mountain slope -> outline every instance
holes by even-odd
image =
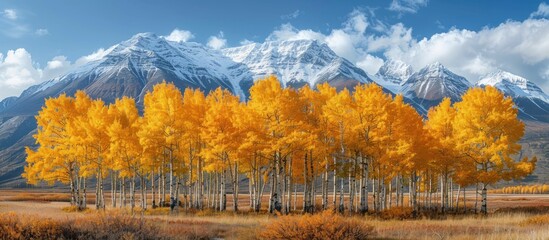
[[[501,70],[487,75],[480,79],[476,84],[478,86],[494,86],[508,96],[512,97],[520,112],[519,113],[523,119],[542,121],[549,122],[549,96],[542,91],[536,84],[522,77]]]

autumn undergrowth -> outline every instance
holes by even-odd
[[[32,216],[24,215],[19,215],[12,213],[2,213],[0,216],[0,239],[98,239],[157,239],[162,237],[154,226],[147,221],[126,215],[115,215],[97,214],[91,215],[85,218],[80,218],[72,220],[54,220],[47,218],[36,218]]]
[[[367,239],[372,238],[375,234],[374,227],[363,221],[358,220],[354,218],[349,218],[341,216],[330,211],[326,211],[321,213],[313,215],[295,216],[282,216],[268,224],[264,226],[264,230],[260,232],[259,237],[262,239],[295,239],[299,240],[330,239],[338,240],[349,239]]]

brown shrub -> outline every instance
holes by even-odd
[[[413,209],[410,207],[394,207],[381,211],[380,216],[380,218],[385,220],[396,219],[401,220],[410,219],[414,217],[413,214]]]
[[[30,218],[21,218],[14,213],[2,213],[0,216],[0,239],[51,239],[64,238],[64,230],[62,226],[56,222],[50,219],[33,220]]]
[[[92,239],[155,239],[158,233],[154,226],[143,219],[137,218],[130,215],[122,214],[99,214],[83,219],[77,220],[73,223],[79,233]]]
[[[12,213],[0,214],[0,239],[91,239],[158,239],[157,232],[153,226],[139,219],[128,216],[115,215],[111,216],[97,215],[87,218],[74,221],[57,221],[50,219],[38,218],[27,216],[22,216]]]
[[[283,216],[267,225],[263,231],[258,234],[261,239],[301,239],[305,240],[312,239],[333,239],[337,240],[364,239],[371,238],[374,234],[374,228],[360,220],[352,218],[344,218],[330,211],[326,211],[315,215],[293,216]]]

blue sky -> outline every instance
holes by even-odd
[[[549,5],[536,1],[451,1],[419,0],[353,1],[214,1],[210,0],[192,1],[111,1],[104,0],[86,1],[54,0],[50,1],[20,1],[9,0],[0,2],[0,88],[7,89],[0,92],[0,98],[10,95],[18,95],[24,88],[70,70],[83,57],[107,48],[140,32],[153,32],[159,35],[168,36],[173,32],[177,40],[198,42],[216,48],[238,46],[244,43],[303,38],[314,39],[325,42],[338,54],[347,58],[372,75],[387,58],[399,59],[411,64],[416,70],[433,61],[440,61],[452,70],[474,82],[482,75],[496,69],[503,69],[533,80],[545,90],[549,91],[549,47],[540,40],[549,39]]]

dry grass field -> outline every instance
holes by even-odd
[[[71,212],[66,210],[69,205],[66,193],[37,191],[1,190],[0,195],[0,227],[5,235],[12,226],[18,226],[17,230],[31,235],[12,235],[11,239],[25,239],[32,236],[39,239],[50,238],[57,238],[62,235],[32,235],[37,233],[48,232],[52,234],[66,234],[64,236],[86,236],[90,239],[145,239],[150,237],[164,239],[209,239],[213,238],[236,239],[267,239],[274,238],[272,234],[281,229],[287,234],[298,231],[295,236],[307,236],[291,226],[312,225],[316,224],[326,229],[328,225],[321,221],[338,222],[342,220],[328,220],[332,218],[344,219],[354,226],[363,225],[365,230],[357,236],[379,239],[549,239],[549,195],[514,195],[494,194],[490,195],[489,204],[492,213],[485,217],[478,215],[456,215],[432,218],[425,217],[404,220],[390,219],[386,220],[376,216],[347,216],[343,218],[336,216],[327,216],[316,218],[305,218],[301,215],[283,216],[249,213],[244,210],[239,213],[228,212],[220,213],[206,210],[192,213],[181,210],[175,214],[170,214],[167,209],[159,209],[149,210],[143,214],[136,212],[133,217],[129,211],[109,208],[105,211],[88,210],[83,212]],[[106,234],[107,230],[93,231],[93,229],[104,228],[119,231],[115,234]],[[9,238],[2,234],[1,239]],[[371,232],[365,231],[371,227]],[[343,228],[339,226],[333,229]]]

